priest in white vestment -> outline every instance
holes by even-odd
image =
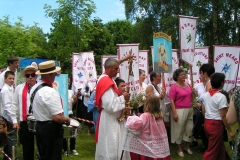
[[[119,65],[121,62],[130,58],[130,55],[118,61],[116,59],[110,58],[106,60],[104,65],[105,69],[105,73],[99,78],[96,90],[96,104],[100,111],[100,116],[96,133],[96,143],[97,141],[96,147],[95,160],[120,160],[122,154],[123,144],[124,139],[123,136],[125,135],[126,129],[124,126],[126,121],[124,120],[120,122],[117,120],[121,115],[122,111],[125,107],[125,100],[129,100],[130,94],[125,92],[121,97],[115,82],[111,79],[116,76],[119,71]],[[126,150],[123,154],[122,160],[130,160],[130,154]]]

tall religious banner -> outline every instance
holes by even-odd
[[[72,79],[73,84],[72,84],[75,89],[74,90],[76,93],[77,89],[82,88],[87,79],[86,80],[85,68],[83,66],[83,59],[81,54],[77,53],[73,53],[72,56],[72,77],[73,81]]]
[[[146,77],[144,82],[147,84],[149,83],[148,80],[148,73],[149,75],[148,70],[148,66],[149,68],[148,61],[148,50],[140,50],[139,53],[139,69],[141,69],[145,71],[145,73]]]
[[[168,73],[164,73],[166,88],[166,95],[168,95],[171,85],[176,83],[173,79],[173,72],[177,69],[179,68],[179,60],[177,54],[177,49],[172,49],[172,72]]]
[[[179,18],[179,23],[180,43],[180,47],[181,59],[187,63],[191,65],[192,65],[195,51],[195,39],[196,35],[197,17],[184,16],[180,15]]]
[[[193,80],[194,84],[199,83],[200,83],[200,79],[199,78],[200,74],[199,73],[199,69],[202,64],[209,63],[209,47],[207,46],[203,47],[201,47],[195,48],[194,60],[192,64],[192,70]]]
[[[70,115],[68,113],[68,74],[61,74],[58,76],[56,76],[54,82],[52,84],[53,88],[57,91],[59,92],[62,102],[64,113],[65,117],[66,116]]]
[[[223,89],[228,92],[235,88],[236,85],[237,75],[239,67],[239,62],[240,46],[219,46],[215,45],[214,48],[214,62],[215,72],[219,72],[225,74],[226,77]]]
[[[155,32],[153,35],[153,48],[154,52],[153,59],[154,59],[153,61],[154,71],[162,73],[167,73],[172,71],[172,45],[171,36],[169,36],[166,34],[162,32]]]
[[[116,55],[103,55],[101,56],[102,60],[102,64],[101,62],[102,66],[102,75],[105,71],[104,64],[107,59],[109,58],[113,58],[117,60],[118,60],[118,56]]]
[[[138,94],[140,92],[139,75],[139,44],[118,44],[118,59],[120,59],[124,57],[129,54],[131,54],[135,56],[135,57],[132,64],[132,72],[130,76],[129,73],[129,63],[128,61],[124,61],[120,66],[120,78],[124,80],[126,82],[126,86],[129,86],[130,88],[129,92],[132,93]]]
[[[96,85],[97,77],[97,75],[95,63],[93,52],[82,52],[81,54],[83,62],[83,66],[85,70],[85,74],[87,82],[87,84],[88,84],[91,91],[93,90]]]

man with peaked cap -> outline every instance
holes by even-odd
[[[54,61],[46,61],[39,64],[39,70],[35,73],[42,76],[36,85],[34,85],[30,92],[30,96],[32,103],[31,103],[33,114],[36,119],[37,123],[36,128],[36,135],[38,143],[40,158],[42,160],[62,160],[62,146],[63,138],[62,140],[63,135],[62,124],[65,123],[68,125],[70,124],[70,118],[63,115],[63,110],[59,93],[53,88],[52,89],[52,84],[57,74],[61,69],[60,67],[56,67]]]
[[[25,78],[26,80],[27,81],[17,86],[14,93],[12,101],[12,105],[10,109],[12,122],[13,122],[13,128],[15,129],[19,129],[19,138],[21,145],[22,143],[23,156],[23,160],[34,160],[34,133],[29,131],[27,123],[27,116],[30,104],[30,100],[29,96],[30,90],[36,83],[37,74],[36,76],[35,72],[38,70],[35,67],[30,65],[31,66],[27,66],[21,73],[21,76]],[[18,117],[20,122],[20,127],[18,124]]]

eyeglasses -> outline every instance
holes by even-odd
[[[32,78],[36,76],[36,74],[34,73],[30,74],[25,74],[26,78],[29,78],[31,75]]]

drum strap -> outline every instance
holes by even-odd
[[[39,85],[33,92],[30,98],[30,103],[29,110],[29,114],[33,113],[32,112],[32,105],[36,92],[43,87],[48,86],[50,86],[46,83],[43,83]]]

